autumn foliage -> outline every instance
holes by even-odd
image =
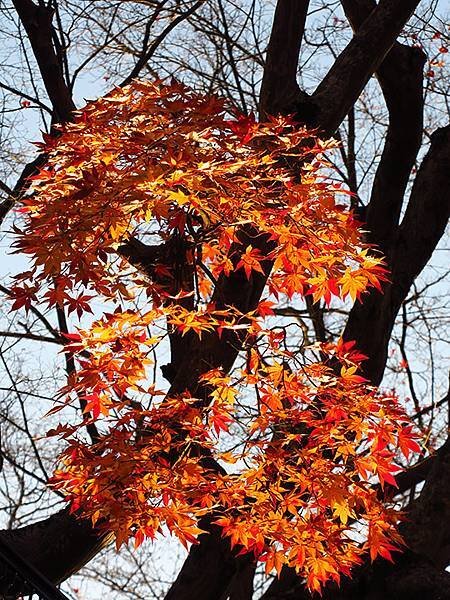
[[[314,301],[363,297],[364,292],[387,278],[381,259],[365,244],[342,190],[328,181],[324,152],[334,147],[284,117],[263,123],[236,114],[218,97],[198,95],[183,85],[136,82],[86,106],[57,136],[46,138],[43,148],[48,154],[47,166],[36,175],[20,209],[22,217],[16,248],[30,257],[30,270],[17,278],[13,291],[15,309],[40,302],[78,316],[82,323],[67,337],[65,352],[77,359],[77,369],[59,394],[54,411],[70,406],[83,410],[53,431],[68,442],[52,483],[66,494],[73,510],[115,533],[118,546],[133,537],[137,545],[167,529],[184,543],[196,543],[201,518],[208,515],[241,553],[250,553],[278,573],[284,563],[297,569],[312,590],[350,570],[365,552],[387,558],[400,541],[395,528],[399,515],[381,501],[375,483],[395,485],[395,455],[419,450],[412,428],[394,397],[374,390],[358,372],[363,357],[350,341],[292,350],[274,315],[284,302],[310,294]],[[173,350],[168,390],[155,368],[169,344]],[[233,371],[209,349],[215,344],[241,354]],[[175,367],[186,364],[192,351],[193,362],[188,376]],[[86,424],[96,425],[95,438],[86,439]],[[259,286],[265,295],[239,296]],[[185,348],[175,366],[173,356],[179,347]]]

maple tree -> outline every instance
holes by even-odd
[[[415,165],[421,142],[424,109],[441,97],[447,45],[444,29],[419,11],[419,20],[408,21],[419,0],[341,0],[340,7],[300,0],[279,0],[265,56],[266,5],[238,0],[80,3],[13,0],[21,44],[29,44],[38,68],[30,89],[0,88],[19,97],[19,113],[25,121],[36,107],[52,115],[42,144],[12,189],[1,181],[0,219],[11,218],[15,252],[28,263],[25,271],[0,288],[24,333],[1,331],[2,338],[57,343],[64,347],[58,360],[67,374],[57,395],[45,390],[50,411],[37,428],[27,421],[21,379],[1,353],[0,357],[23,414],[22,436],[27,438],[42,477],[21,466],[3,439],[8,496],[14,504],[11,468],[51,487],[46,497],[65,497],[67,507],[33,522],[11,520],[27,527],[0,532],[0,536],[55,583],[65,580],[114,539],[122,557],[146,540],[172,535],[185,545],[188,556],[169,590],[159,573],[156,592],[169,600],[250,600],[256,592],[266,600],[322,595],[329,600],[441,598],[448,588],[447,506],[436,500],[448,496],[448,443],[434,451],[444,434],[435,397],[418,397],[415,381],[416,359],[406,343],[417,297],[428,295],[412,286],[441,238],[448,213],[449,127],[434,132],[420,166]],[[412,398],[400,402],[393,391],[378,389],[387,362],[388,346],[399,309],[403,326],[397,370],[407,376]],[[99,61],[107,94],[77,111],[73,84],[81,71]],[[107,569],[108,588],[137,595],[136,568],[146,578],[153,543],[133,552],[134,576],[121,586],[120,576]],[[329,49],[332,63],[327,74],[319,73],[317,90],[298,88],[299,46],[302,86],[317,52]],[[366,142],[354,143],[375,130],[365,119],[382,122],[376,104],[382,96],[386,104],[386,138],[382,155]],[[153,76],[172,72],[192,86],[136,78],[147,69]],[[0,593],[19,596],[26,591],[0,572]],[[2,420],[16,428],[14,409],[2,404]],[[75,38],[81,56],[68,60],[68,50]],[[370,79],[375,73],[381,86],[375,100],[368,101],[376,86]],[[47,96],[34,87],[36,76],[41,77]],[[427,115],[426,132],[440,125]],[[56,463],[56,470],[48,483],[46,469]],[[368,172],[374,181],[370,191],[364,181]],[[28,407],[41,392],[32,388]],[[87,27],[77,38],[80,19]],[[103,93],[97,82],[91,97]]]
[[[93,301],[104,304],[103,315],[87,327],[66,335],[65,352],[77,358],[79,366],[61,391],[57,412],[66,405],[81,402],[83,417],[55,429],[69,443],[52,481],[71,503],[71,509],[114,533],[117,547],[133,536],[137,547],[145,537],[154,538],[164,525],[184,543],[197,543],[198,520],[210,511],[232,543],[280,573],[283,563],[296,568],[312,590],[350,570],[364,551],[390,558],[400,539],[395,530],[396,514],[380,501],[373,483],[395,485],[395,451],[420,451],[411,424],[393,397],[376,392],[357,371],[363,357],[350,341],[318,346],[319,362],[283,347],[284,334],[269,322],[276,304],[297,294],[310,294],[315,302],[332,297],[359,299],[371,285],[379,289],[387,276],[381,261],[364,241],[351,212],[338,196],[341,190],[321,175],[324,151],[334,147],[288,118],[274,118],[264,124],[243,116],[227,117],[232,109],[221,99],[198,95],[182,85],[137,81],[89,105],[41,147],[48,157],[18,209],[25,219],[14,245],[30,257],[30,270],[18,276],[11,290],[13,309],[39,302],[78,314],[93,313]],[[200,362],[191,385],[173,379],[167,394],[148,379],[164,334],[164,321],[170,338],[215,336],[248,350],[246,366],[229,375],[213,360]],[[235,274],[250,281],[255,276],[263,277],[270,300],[225,304],[222,291]],[[126,245],[138,235],[168,247],[176,243],[177,261],[169,264],[163,253],[151,266],[127,259]],[[217,440],[239,419],[236,404],[251,398],[242,446],[223,452]],[[79,431],[89,423],[97,429],[93,440],[84,440]],[[228,475],[219,462],[244,464]]]

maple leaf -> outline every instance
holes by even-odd
[[[68,313],[76,312],[80,319],[84,312],[94,313],[88,301],[95,297],[93,296],[80,294],[77,298],[72,298],[66,295],[66,301],[68,308]],[[52,296],[52,301],[54,298]]]
[[[356,347],[356,342],[353,340],[349,340],[345,341],[340,337],[335,346],[335,351],[337,356],[351,361],[358,364],[362,361],[368,358],[365,354],[361,353]]]
[[[366,274],[353,271],[347,269],[345,273],[338,281],[340,288],[342,297],[345,298],[348,294],[354,302],[356,299],[360,300],[362,292],[366,290],[368,283],[368,279]]]
[[[213,427],[217,435],[222,431],[228,432],[229,428],[229,425],[233,420],[229,415],[224,412],[213,411],[209,418],[209,421]]]
[[[344,501],[337,502],[337,501],[332,504],[332,507],[334,516],[338,517],[343,525],[347,525],[348,519],[355,516],[354,512],[349,508],[348,504]]]
[[[389,541],[386,535],[386,529],[388,528],[388,524],[382,521],[380,522],[369,522],[368,544],[372,563],[377,557],[379,555],[393,563],[391,551],[397,551],[400,549]]]
[[[27,313],[30,309],[33,302],[38,299],[36,293],[38,289],[37,286],[29,286],[25,284],[22,286],[14,285],[10,290],[10,296],[14,301],[11,307],[11,310],[17,310],[24,307]]]
[[[339,297],[340,295],[339,289],[335,279],[328,279],[328,274],[324,273],[322,275],[308,279],[308,283],[312,284],[307,293],[308,295],[312,295],[315,302],[323,298],[327,306],[329,306],[331,301],[332,295]]]
[[[264,301],[260,301],[257,308],[257,312],[261,317],[270,316],[274,314],[274,310],[273,309],[275,305],[274,303],[267,300],[262,300]]]
[[[342,366],[340,372],[341,377],[345,380],[357,384],[367,382],[367,379],[362,376],[357,374],[358,366],[355,365],[350,367]]]
[[[377,460],[377,473],[380,480],[381,487],[384,488],[384,484],[387,483],[396,488],[399,488],[394,477],[393,474],[401,470],[401,468],[389,462],[384,460],[383,461]]]
[[[247,279],[251,279],[250,278],[252,271],[260,272],[260,273],[264,274],[264,271],[260,263],[264,260],[264,258],[260,250],[249,245],[241,256],[240,260],[237,264],[236,269],[243,268],[245,272]]]
[[[109,414],[109,410],[110,402],[108,398],[99,394],[94,393],[94,394],[85,395],[83,399],[85,403],[83,410],[84,414],[92,414],[92,419],[97,419],[100,414],[107,416]]]
[[[256,130],[256,120],[253,111],[247,116],[239,114],[237,120],[231,121],[227,121],[226,124],[230,129],[233,132],[237,135],[243,145],[251,140],[253,131]]]
[[[420,446],[417,441],[419,435],[413,432],[413,425],[405,425],[398,433],[398,445],[405,458],[408,459],[411,453],[420,453],[422,450]]]

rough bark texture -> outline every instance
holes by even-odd
[[[429,560],[436,568],[445,569],[450,561],[450,438],[437,454],[419,497],[414,503],[402,528],[404,538],[410,548],[419,555]]]
[[[382,90],[389,113],[389,122],[382,154],[375,176],[370,201],[365,219],[371,241],[379,246],[384,253],[388,253],[399,219],[407,184],[421,144],[423,125],[423,69],[426,59],[424,52],[418,48],[402,45],[396,41],[375,73]],[[376,7],[374,0],[341,0],[344,10],[354,30],[358,30]]]

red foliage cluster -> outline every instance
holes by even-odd
[[[398,448],[406,455],[419,449],[412,429],[394,397],[378,393],[357,373],[362,357],[350,343],[324,344],[317,348],[318,360],[310,353],[289,351],[272,315],[280,302],[306,294],[329,303],[333,297],[358,299],[371,285],[378,288],[387,275],[381,261],[366,245],[350,211],[336,199],[343,192],[321,176],[325,151],[333,147],[284,117],[260,124],[247,117],[234,117],[224,100],[199,95],[179,84],[166,85],[138,81],[88,105],[58,137],[45,140],[48,164],[34,179],[30,194],[23,201],[24,224],[15,246],[31,258],[31,270],[19,277],[14,288],[14,309],[40,301],[79,314],[103,311],[93,323],[70,335],[65,350],[77,358],[79,368],[61,392],[62,406],[83,401],[84,413],[78,422],[59,426],[54,432],[67,439],[67,447],[53,484],[65,492],[74,510],[115,532],[118,547],[132,536],[138,546],[146,536],[152,538],[165,526],[183,542],[196,542],[199,518],[211,513],[233,544],[266,563],[267,572],[287,564],[296,568],[313,590],[359,563],[364,552],[387,557],[400,540],[394,528],[398,515],[378,499],[373,483],[394,484],[395,454]],[[227,375],[220,368],[202,369],[196,388],[166,394],[151,377],[157,349],[168,330],[172,335],[222,338],[224,331],[236,333],[248,356],[244,366]],[[267,276],[267,298],[248,311],[228,304],[221,294],[224,282],[241,270],[244,281]],[[178,258],[170,264],[161,257],[149,265],[131,266],[122,248],[135,236],[166,250],[177,238]],[[100,432],[95,444],[85,441],[82,428],[95,421]],[[222,435],[239,430],[240,443],[231,450],[223,449]],[[229,475],[217,465],[234,464]]]

